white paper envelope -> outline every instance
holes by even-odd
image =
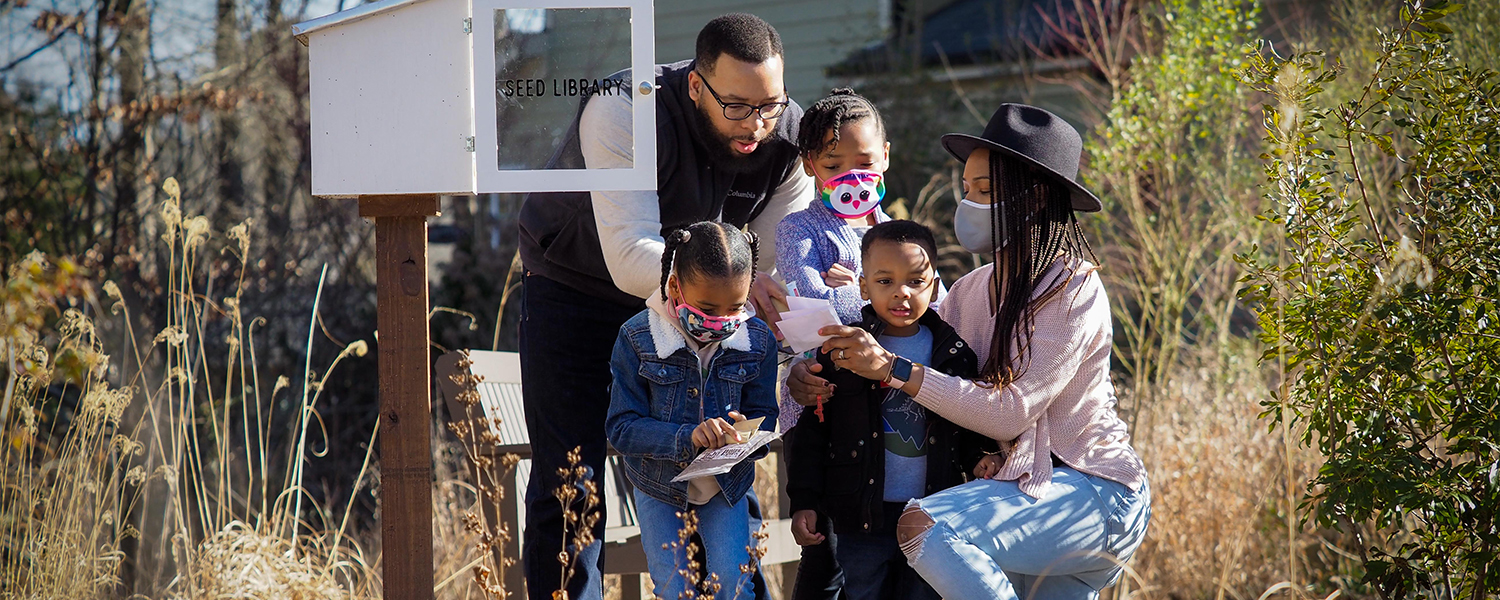
[[[820,308],[830,304],[827,300],[816,298],[807,298],[795,296],[787,296],[788,312],[794,312]]]
[[[815,313],[823,309],[831,307],[831,303],[827,300],[814,298],[788,297],[788,310],[781,313],[781,319],[793,319]]]
[[[799,311],[785,315],[778,325],[786,344],[795,353],[800,353],[819,347],[829,336],[818,335],[818,330],[825,326],[842,324],[833,309],[825,302],[823,307],[815,310]]]
[[[818,308],[787,311],[780,314],[782,320],[794,319],[816,313],[821,311],[823,307]]]

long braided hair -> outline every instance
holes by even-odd
[[[801,154],[809,157],[837,145],[840,140],[840,129],[847,124],[872,119],[881,137],[885,138],[885,129],[882,117],[872,102],[849,88],[835,88],[827,96],[819,100],[806,109],[800,122],[796,143]],[[833,137],[825,142],[825,138],[831,130]]]
[[[660,293],[663,301],[667,300],[666,286],[670,275],[675,271],[679,281],[701,277],[720,279],[735,279],[748,274],[753,282],[759,255],[757,234],[747,230],[742,231],[724,223],[704,221],[673,230],[666,236],[662,262]]]
[[[1069,190],[1020,160],[998,151],[991,151],[989,163],[992,202],[991,225],[996,245],[992,275],[999,307],[988,359],[981,369],[980,381],[1002,388],[1025,373],[1035,315],[1040,307],[1062,292],[1076,271],[1078,259],[1088,258],[1097,264],[1097,260],[1080,227],[1071,206]],[[1059,256],[1065,257],[1063,266],[1050,277],[1043,279]]]

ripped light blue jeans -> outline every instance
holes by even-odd
[[[910,539],[902,547],[912,567],[945,598],[969,600],[988,599],[1095,599],[1099,590],[1114,583],[1123,571],[1123,564],[1142,542],[1150,519],[1150,492],[1146,483],[1136,492],[1123,484],[1065,467],[1054,467],[1051,484],[1041,499],[1025,495],[1014,481],[977,480],[911,501],[907,508],[918,507],[929,515],[934,523],[926,533]]]

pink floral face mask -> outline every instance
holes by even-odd
[[[691,337],[700,343],[710,343],[723,341],[738,331],[746,319],[746,314],[742,311],[734,315],[722,316],[709,316],[691,305],[684,303],[679,303],[676,308],[679,320],[684,330]]]

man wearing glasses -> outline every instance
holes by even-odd
[[[784,298],[784,291],[770,276],[775,264],[774,231],[780,219],[809,205],[812,183],[797,164],[796,128],[803,111],[785,94],[783,51],[779,34],[767,22],[748,14],[727,14],[708,23],[698,34],[695,59],[655,67],[658,189],[642,192],[533,193],[525,200],[520,217],[520,248],[525,269],[520,337],[524,403],[533,452],[522,557],[530,599],[550,599],[560,580],[559,552],[579,556],[575,575],[567,586],[570,599],[600,599],[604,519],[601,511],[593,527],[595,542],[579,550],[562,538],[565,512],[552,492],[561,484],[557,470],[567,467],[566,454],[578,446],[599,490],[603,490],[610,355],[619,327],[644,307],[643,299],[659,288],[664,234],[697,221],[718,220],[755,231],[763,240],[751,299],[760,317],[773,324],[780,319],[771,298]],[[633,166],[631,94],[584,98],[577,120],[548,164],[549,168],[619,168]]]

